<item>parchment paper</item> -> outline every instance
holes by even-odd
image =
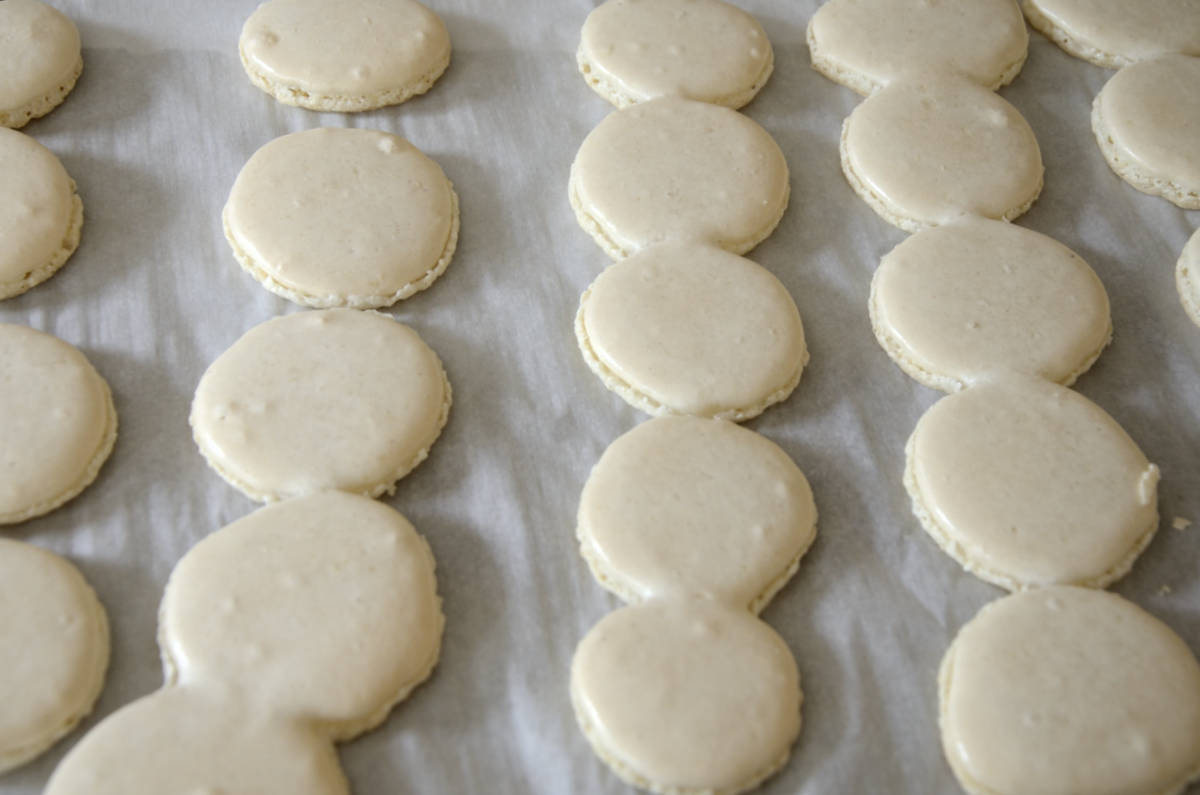
[[[239,63],[235,41],[254,0],[53,0],[79,24],[85,47],[83,77],[63,106],[25,130],[56,152],[78,183],[86,214],[81,247],[59,276],[0,307],[0,320],[42,328],[80,347],[113,386],[121,423],[116,451],[91,489],[59,511],[3,532],[68,555],[92,582],[112,617],[113,653],[108,683],[93,718],[37,762],[0,778],[4,795],[38,793],[63,754],[101,718],[160,685],[155,612],[171,567],[202,537],[257,507],[207,469],[191,440],[187,417],[193,389],[206,366],[251,326],[299,308],[268,293],[238,268],[223,237],[218,215],[238,170],[257,148],[281,134],[324,125],[366,126],[401,133],[442,164],[462,197],[462,234],[451,268],[433,287],[393,309],[440,353],[454,386],[455,404],[442,440],[390,501],[427,536],[435,552],[448,625],[438,671],[379,729],[341,748],[356,795],[392,793],[615,793],[628,791],[593,755],[575,724],[566,694],[569,662],[579,638],[620,603],[595,584],[576,549],[574,522],[580,488],[606,444],[645,418],[602,387],[576,351],[571,325],[580,294],[608,260],[575,222],[566,198],[568,169],[581,140],[611,109],[578,76],[574,57],[587,0],[430,0],[447,23],[455,48],[452,66],[429,94],[401,106],[359,115],[320,114],[281,105],[249,84]],[[919,529],[901,484],[904,441],[938,394],[917,384],[893,365],[872,337],[866,310],[869,281],[880,257],[904,238],[852,194],[839,169],[837,145],[841,124],[861,98],[811,71],[803,32],[818,0],[741,0],[767,29],[776,51],[776,73],[746,112],[777,138],[791,166],[792,203],[778,230],[749,256],[782,278],[802,311],[813,359],[793,397],[748,425],[787,449],[809,477],[820,509],[819,538],[795,577],[763,614],[798,658],[805,692],[804,729],[788,767],[765,786],[764,793],[958,793],[941,753],[936,726],[935,668],[956,630],[1001,591],[964,573]],[[1038,135],[1046,166],[1046,191],[1020,223],[1055,237],[1082,255],[1101,276],[1112,302],[1116,339],[1077,388],[1112,414],[1162,469],[1160,535],[1116,589],[1166,621],[1200,650],[1200,528],[1172,530],[1176,515],[1200,521],[1200,329],[1188,322],[1175,293],[1173,265],[1200,216],[1130,189],[1107,169],[1089,130],[1089,103],[1112,73],[1071,58],[1034,32],[1025,71],[1002,94],[1024,114]]]

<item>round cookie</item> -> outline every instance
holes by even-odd
[[[51,151],[27,135],[0,127],[0,171],[5,177],[0,184],[0,239],[5,243],[0,249],[0,300],[21,294],[53,275],[75,251],[79,243],[83,218],[83,208],[74,183],[58,159]],[[18,0],[5,0],[0,9],[2,17],[4,5]]]
[[[1177,264],[1176,275],[1177,289],[1183,306],[1187,313],[1194,323],[1200,326],[1200,230],[1192,236],[1186,245]]]
[[[74,566],[56,554],[22,542],[0,539],[0,666],[0,763],[0,774],[33,759],[73,729],[90,712],[101,691],[109,659],[109,633],[105,612],[94,592]]]
[[[96,476],[111,452],[117,435],[117,416],[108,385],[80,351],[56,337],[22,326],[0,323],[0,471],[7,473],[0,481],[0,525],[17,523],[52,511],[81,492]]]
[[[579,644],[572,662],[570,692],[579,725],[598,756],[629,784],[658,793],[738,793],[752,788],[783,766],[800,729],[801,694],[796,663],[784,642],[770,627],[743,610],[702,599],[688,600],[656,600],[614,611],[597,624]]]
[[[1111,78],[1094,101],[1091,119],[1094,135],[1107,163],[1120,177],[1139,191],[1164,198],[1185,209],[1200,209],[1200,57],[1170,55],[1124,67]],[[1194,16],[1200,21],[1200,9],[1194,6]]]
[[[892,83],[860,104],[844,123],[840,148],[843,171],[854,191],[886,221],[911,233],[970,214],[1011,221],[1026,211],[1042,191],[1043,167],[1037,140],[1027,122],[1013,106],[989,90],[961,78],[922,77],[919,81]]]
[[[442,19],[415,0],[344,0],[333,5],[322,0],[269,0],[258,7],[245,23],[239,39],[239,53],[250,82],[283,103],[320,111],[358,112],[401,103],[429,90],[449,65],[452,45]]]
[[[261,713],[314,722],[335,740],[347,740],[380,724],[393,707],[429,676],[438,658],[444,620],[436,590],[434,559],[426,542],[403,516],[384,504],[342,492],[325,492],[262,508],[201,541],[178,564],[167,585],[160,613],[160,641],[168,685],[203,686],[214,684],[235,689]]]
[[[926,0],[830,0],[815,13],[807,26],[807,38],[813,67],[828,78],[866,96],[898,79],[927,75],[959,75],[993,91],[1013,80],[1025,62],[1029,38],[1020,10],[1012,0],[973,0],[969,2],[930,2]]]
[[[935,541],[967,570],[989,582],[1013,590],[1056,584],[1103,587],[1124,575],[1154,535],[1158,524],[1156,491],[1159,473],[1119,425],[1101,408],[1074,391],[1034,377],[1007,374],[941,399],[923,415],[907,444],[904,480],[918,518]]]
[[[817,512],[807,480],[785,452],[765,437],[728,422],[688,417],[665,417],[647,421],[615,440],[595,465],[581,494],[577,530],[582,552],[598,582],[627,602],[697,594],[750,609],[756,615],[791,577],[816,535]]]
[[[577,57],[578,66],[591,88],[618,108],[663,96],[678,96],[737,109],[746,105],[765,84],[774,67],[773,50],[761,25],[752,15],[722,0],[607,0],[589,14],[583,27]]]
[[[1200,772],[1200,667],[1188,646],[1166,625],[1118,595],[1092,589],[1052,587],[1009,596],[986,605],[959,633],[942,660],[938,680],[943,751],[962,787],[972,795],[1026,795],[1030,793],[1120,793],[1124,795],[1164,795],[1181,792]]]
[[[59,105],[75,85],[83,66],[79,33],[72,21],[56,9],[38,0],[4,0],[0,5],[0,75],[5,76],[0,82],[0,127],[20,128],[30,121],[45,115]]]
[[[931,387],[952,393],[999,370],[1023,372],[1068,385],[1089,368],[1112,337],[1108,297],[1098,277],[1078,255],[1050,237],[1004,222],[978,218],[967,218],[911,235],[884,257],[873,279],[869,306],[874,334],[889,355],[908,375]]]
[[[217,687],[175,687],[159,691],[122,708],[95,727],[61,761],[48,782],[44,795],[130,795],[138,792],[159,795],[203,795],[261,793],[287,793],[291,795],[350,795],[333,746],[313,728],[278,718],[241,692]]]
[[[577,341],[587,363],[607,387],[635,407],[654,415],[677,413],[739,421],[750,419],[792,393],[809,358],[799,313],[785,287],[769,271],[744,258],[710,246],[691,244],[664,244],[644,250],[605,269],[583,294],[575,325]]]
[[[1023,0],[1022,7],[1031,25],[1072,55],[1106,68],[1118,68],[1167,53],[1180,53],[1200,56],[1200,18],[1194,0],[1029,0]]]
[[[789,195],[788,166],[777,144],[759,124],[731,109],[680,98],[660,98],[612,113],[585,138],[570,169],[569,197],[579,223],[613,259],[621,259],[646,246],[664,242],[705,242],[742,255],[770,235],[785,211]]]
[[[254,500],[271,501],[336,488],[371,497],[394,492],[396,482],[424,460],[447,420],[452,394],[439,358],[412,329],[380,313],[337,309],[298,313],[276,318],[251,329],[209,367],[198,385],[189,418],[199,450],[219,475]]]
[[[321,128],[278,137],[257,151],[239,173],[222,214],[225,235],[242,267],[271,292],[305,306],[369,308],[388,306],[430,286],[445,271],[456,248],[459,226],[458,196],[438,164],[402,138],[380,131],[339,128]]]

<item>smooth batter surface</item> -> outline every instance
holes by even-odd
[[[571,667],[571,696],[580,725],[598,755],[626,781],[654,792],[731,793],[751,788],[783,765],[800,728],[801,695],[798,670],[789,649],[771,628],[744,611],[701,599],[689,600],[656,600],[616,611],[597,624],[578,646]]]
[[[117,419],[108,385],[81,352],[59,338],[22,326],[0,323],[0,524],[19,522],[46,513],[80,493],[93,480],[112,449],[117,433]]]
[[[37,0],[4,0],[0,6],[0,127],[20,128],[31,120],[47,113],[59,104],[72,89],[82,69],[81,44],[78,31],[70,19],[56,9]]]
[[[1200,326],[1200,231],[1192,235],[1185,247],[1177,264],[1176,273],[1177,288],[1180,296],[1181,302],[1193,322]]]
[[[741,254],[751,249],[776,227],[786,207],[789,193],[788,170],[784,156],[771,136],[758,123],[728,108],[677,98],[661,98],[612,113],[585,138],[571,167],[570,200],[580,223],[615,260],[661,242],[704,242]]]
[[[973,0],[969,2],[949,2],[945,0],[832,0],[821,7],[808,23],[808,42],[814,68],[831,79],[863,94],[869,94],[899,78],[927,75],[959,75],[992,90],[1013,80],[1025,61],[1029,37],[1019,9],[1013,0]]]
[[[347,739],[380,723],[393,706],[429,675],[437,659],[444,620],[436,590],[433,557],[425,541],[402,515],[382,503],[338,492],[326,492],[263,508],[206,538],[190,551],[172,573],[161,607],[160,643],[168,670],[168,684],[202,687],[219,684],[238,691],[241,698],[268,714],[316,722],[336,739]]]
[[[75,185],[56,156],[30,136],[0,127],[0,171],[5,177],[0,183],[0,287],[0,299],[18,295],[51,276],[75,250],[79,242],[82,223],[82,204]],[[5,0],[0,7],[0,17],[6,4],[15,0]]]
[[[17,540],[0,539],[0,706],[0,772],[22,764],[42,752],[70,730],[90,711],[102,688],[109,657],[109,635],[105,613],[95,594],[72,564],[52,553]]]
[[[219,687],[180,687],[164,689],[126,706],[104,720],[71,750],[51,776],[44,795],[235,795],[281,794],[294,795],[348,795],[349,789],[332,745],[315,730],[278,718],[235,691]]]
[[[1111,168],[1131,185],[1144,192],[1161,196],[1184,208],[1200,209],[1200,57],[1169,55],[1123,68],[1109,80],[1095,100],[1091,122],[1099,146]],[[1194,16],[1200,21],[1200,4],[1194,7]]]
[[[1117,68],[1168,53],[1200,54],[1200,16],[1193,0],[1046,0],[1023,0],[1023,9],[1031,24],[1069,53],[1103,67]]]
[[[359,111],[399,103],[428,90],[449,64],[451,45],[443,20],[416,0],[342,0],[333,4],[322,0],[271,0],[261,5],[246,21],[238,41],[242,63],[253,83],[282,102],[316,110]]]
[[[1108,297],[1097,275],[1079,256],[1050,237],[1004,222],[971,218],[922,231],[904,241],[883,258],[872,282],[870,309],[875,336],[901,368],[924,384],[947,391],[957,391],[992,372],[1009,370],[1031,374],[1068,385],[1092,364],[1112,334]]]
[[[306,306],[372,308],[387,306],[429,286],[447,268],[456,246],[459,226],[458,203],[453,187],[438,164],[400,137],[368,129],[321,128],[279,137],[257,151],[239,173],[222,214],[226,236],[242,266],[272,292]]]
[[[1200,772],[1200,667],[1188,646],[1167,625],[1115,594],[1090,589],[1053,587],[1011,596],[988,604],[960,632],[942,661],[939,677],[941,733],[945,754],[964,789],[976,795],[1028,795],[1032,793],[1088,793],[1092,795],[1164,795],[1181,792],[1186,782]]]
[[[652,414],[680,413],[742,421],[787,397],[796,386],[808,357],[800,315],[785,287],[771,273],[751,261],[711,246],[669,244],[648,248],[607,268],[583,295],[576,322],[577,339],[589,365],[611,389],[634,406]]]
[[[636,602],[656,597],[702,595],[758,612],[793,573],[815,536],[817,512],[807,480],[785,452],[765,437],[728,422],[687,417],[665,417],[647,421],[614,441],[595,465],[581,495],[577,529],[582,552],[600,583],[627,601]]]
[[[577,59],[582,74],[595,91],[620,108],[661,96],[677,96],[737,108],[748,103],[765,83],[773,68],[773,51],[763,28],[752,15],[722,0],[608,0],[590,13],[583,27]]]
[[[195,440],[205,458],[221,476],[255,500],[271,501],[333,488],[374,497],[394,490],[396,482],[423,460],[446,422],[452,395],[439,359],[412,329],[378,313],[342,309],[305,312],[276,318],[250,330],[210,366],[198,385],[190,417]]]
[[[1043,169],[1040,151],[1031,127],[1013,106],[989,90],[961,78],[922,77],[919,81],[891,83],[858,106],[844,124],[841,143],[843,173],[856,192],[885,220],[909,232],[945,223],[967,214],[1010,220],[1025,212],[1041,192]]]
[[[942,399],[921,418],[908,443],[905,482],[918,518],[941,547],[977,576],[1011,590],[1054,584],[1074,584],[1101,587],[1124,575],[1157,530],[1157,469],[1109,415],[1075,391],[1033,377],[1005,375]]]

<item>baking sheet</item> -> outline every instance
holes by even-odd
[[[390,501],[426,535],[435,552],[448,625],[438,671],[379,729],[341,749],[356,794],[420,792],[618,793],[628,790],[594,757],[575,725],[567,697],[567,672],[575,644],[617,601],[594,583],[576,548],[573,517],[587,472],[610,441],[644,419],[591,376],[575,346],[571,325],[580,294],[608,260],[575,222],[566,198],[568,168],[583,137],[611,110],[578,76],[573,55],[590,1],[430,0],[447,23],[455,47],[453,65],[429,94],[401,106],[359,115],[320,114],[283,106],[248,84],[237,58],[236,36],[254,1],[53,0],[80,26],[85,48],[84,75],[64,106],[24,130],[57,152],[79,185],[87,213],[81,247],[59,276],[0,307],[0,320],[41,328],[81,347],[113,387],[122,425],[115,453],[93,486],[63,509],[4,533],[66,554],[79,565],[109,610],[113,634],[112,666],[104,694],[84,729],[162,682],[155,639],[157,606],[172,566],[199,539],[256,507],[204,466],[186,421],[192,392],[204,368],[248,328],[298,308],[266,292],[237,267],[221,234],[219,213],[238,169],[257,148],[278,135],[323,125],[373,127],[404,135],[442,164],[462,198],[462,233],[453,264],[433,288],[392,309],[440,353],[455,388],[455,406],[441,441]],[[762,790],[768,793],[957,793],[937,736],[935,672],[956,629],[1002,592],[962,572],[917,526],[900,481],[905,439],[937,393],[916,384],[891,363],[872,337],[866,310],[869,280],[880,256],[906,236],[877,217],[844,183],[836,154],[841,123],[861,98],[810,70],[803,29],[818,0],[742,0],[765,26],[777,52],[775,76],[746,111],[777,139],[791,166],[792,204],[776,233],[749,255],[784,281],[802,312],[813,359],[793,397],[747,425],[782,445],[807,473],[820,509],[819,538],[793,581],[763,614],[797,656],[805,688],[804,729],[791,763]],[[1110,412],[1162,469],[1160,535],[1116,590],[1166,620],[1197,651],[1200,638],[1200,330],[1188,322],[1175,294],[1173,265],[1200,216],[1126,187],[1105,165],[1089,129],[1089,104],[1111,73],[1072,58],[1032,33],[1029,61],[1014,85],[1002,91],[1037,131],[1046,166],[1046,191],[1020,223],[1053,236],[1081,254],[1102,278],[1112,301],[1115,341],[1076,388]],[[33,795],[82,733],[78,730],[35,763],[0,778],[4,795]],[[1199,521],[1190,531],[1171,529],[1176,515]]]

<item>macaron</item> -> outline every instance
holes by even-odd
[[[450,64],[451,44],[447,29],[439,16],[416,0],[341,0],[333,4],[319,0],[268,0],[254,11],[243,26],[238,44],[242,64],[252,83],[282,103],[319,111],[357,112],[398,104],[428,91]]]

